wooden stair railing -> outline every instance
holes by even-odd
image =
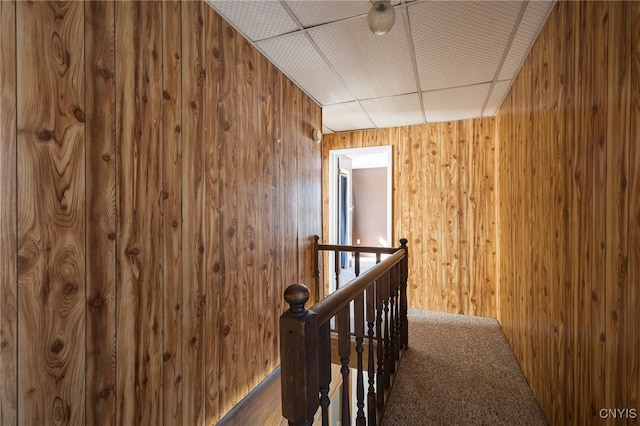
[[[377,264],[308,309],[304,306],[310,297],[310,290],[303,284],[293,284],[286,289],[284,296],[290,307],[280,318],[281,389],[282,397],[282,413],[291,425],[311,425],[319,408],[323,425],[329,425],[329,391],[331,380],[331,319],[336,317],[339,356],[342,376],[341,421],[343,425],[352,425],[351,416],[349,379],[352,350],[352,335],[355,335],[355,349],[357,361],[355,425],[378,425],[382,417],[395,371],[402,352],[408,346],[408,336],[406,288],[408,274],[408,248],[406,239],[400,239],[401,247],[393,249],[366,248],[375,252],[391,254],[382,261],[379,256]],[[365,339],[367,343],[367,384],[365,400],[365,389],[363,355]],[[354,246],[322,246],[324,250],[349,251]]]

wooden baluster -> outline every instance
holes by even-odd
[[[305,303],[309,300],[310,292],[308,288],[301,284],[293,284],[286,289],[284,295],[286,301],[290,306],[289,310],[280,317],[280,337],[282,412],[283,416],[288,419],[290,425],[311,425],[316,411],[319,405],[319,387],[317,358],[318,354],[317,335],[318,337],[316,314],[305,308]]]
[[[396,309],[395,304],[394,293],[395,279],[394,268],[386,274],[389,276],[389,295],[388,299],[389,303],[389,348],[388,353],[389,361],[388,359],[389,372],[390,374],[396,371],[395,365],[396,353],[396,319],[394,314]]]
[[[391,330],[392,336],[391,340],[392,344],[392,371],[396,372],[396,363],[400,358],[400,328],[399,305],[399,294],[400,268],[396,264],[391,270],[391,283],[390,287],[391,295],[391,303],[392,305],[391,314],[393,322],[393,327]]]
[[[355,257],[355,263],[354,267],[355,271],[355,275],[357,278],[360,274],[361,267],[360,262],[360,253],[361,252],[357,251],[354,253]]]
[[[324,289],[321,289],[320,270],[320,266],[321,262],[319,258],[319,251],[318,247],[319,243],[319,236],[315,234],[314,238],[313,251],[314,256],[313,257],[314,276],[315,282],[315,302],[319,301],[324,294]]]
[[[383,304],[384,316],[383,314],[384,332],[384,387],[388,389],[391,384],[391,370],[390,366],[391,356],[390,340],[389,319],[389,286],[390,280],[389,273],[386,273],[383,277],[382,281],[383,285]]]
[[[401,349],[408,349],[408,319],[407,312],[408,308],[407,301],[407,291],[408,269],[408,261],[409,251],[407,245],[408,241],[405,237],[400,240],[401,248],[405,250],[406,255],[401,262],[401,277],[402,275],[400,286],[400,311],[401,333]]]
[[[335,272],[336,290],[340,287],[339,283],[340,271],[340,252],[341,251],[338,250],[334,251]]]
[[[362,293],[354,299],[354,311],[356,343],[357,363],[357,408],[356,425],[363,426],[366,424],[366,419],[364,411],[364,389],[363,366],[363,351],[364,329],[364,293]]]
[[[370,425],[377,425],[376,406],[375,379],[375,366],[374,347],[375,343],[374,338],[375,312],[375,282],[366,289],[366,317],[368,329],[368,341],[369,345],[368,350],[368,385],[369,383],[367,398],[368,417]]]
[[[351,349],[350,332],[350,305],[347,305],[338,315],[338,350],[341,363],[342,385],[342,395],[341,416],[343,425],[351,425],[350,416],[349,372],[350,374],[349,363]]]
[[[330,401],[329,394],[331,378],[331,335],[330,322],[327,322],[318,329],[318,362],[319,376],[320,404],[322,416],[322,426],[329,426],[329,409]]]
[[[376,387],[376,395],[377,407],[382,410],[384,407],[384,367],[383,363],[384,357],[384,343],[382,331],[383,299],[383,290],[382,279],[380,279],[375,282],[376,289],[375,293],[376,305],[376,334],[377,340],[376,344],[377,350],[377,364]]]

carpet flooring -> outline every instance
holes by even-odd
[[[403,353],[382,423],[386,426],[429,425],[544,425],[548,424],[497,321],[493,319],[427,311],[409,310],[409,349]]]

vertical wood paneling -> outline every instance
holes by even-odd
[[[260,308],[257,304],[258,288],[257,280],[258,276],[256,255],[258,219],[258,182],[259,166],[257,162],[257,153],[259,141],[252,135],[256,135],[258,114],[257,95],[257,83],[255,79],[256,52],[247,40],[241,37],[236,37],[237,71],[237,82],[238,88],[236,104],[238,156],[237,160],[238,168],[244,172],[237,175],[238,220],[238,285],[237,324],[242,333],[238,333],[238,348],[253,347],[254,351],[239,351],[238,364],[243,367],[237,368],[238,394],[246,394],[256,385],[257,361],[260,356],[260,342],[258,342],[257,328],[258,320],[257,315]]]
[[[117,130],[119,145],[117,163],[119,167],[118,196],[118,243],[117,346],[128,350],[118,350],[117,365],[126,365],[117,376],[118,402],[122,407],[122,415],[117,422],[135,424],[162,424],[162,300],[155,295],[163,284],[162,264],[163,254],[161,238],[163,229],[161,218],[162,169],[161,112],[162,88],[162,4],[158,2],[116,3],[116,18],[120,25],[125,22],[139,31],[116,31],[117,76],[123,76],[116,83],[116,106],[119,116]]]
[[[168,1],[163,4],[162,17],[163,21],[162,68],[162,125],[161,136],[163,157],[162,170],[163,285],[163,297],[162,301],[163,317],[163,396],[162,403],[164,424],[178,424],[182,421],[183,393],[182,367],[183,363],[183,311],[182,300],[183,289],[182,270],[182,216],[181,212],[182,192],[182,107],[181,103],[182,95],[181,73],[182,63],[181,3],[177,1]]]
[[[608,283],[605,294],[607,307],[606,346],[607,368],[608,372],[605,376],[605,387],[608,391],[605,397],[605,405],[613,407],[626,406],[626,376],[625,355],[626,313],[625,306],[627,283],[628,209],[629,129],[629,78],[631,21],[627,2],[622,2],[609,10],[608,55],[608,64],[609,74],[607,91],[609,96],[607,107],[607,167],[606,192],[609,201],[606,208],[606,282]]]
[[[637,134],[634,126],[638,81],[634,53],[640,36],[633,26],[637,9],[630,2],[559,2],[533,48],[500,111],[499,126],[499,266],[500,270],[499,319],[550,424],[601,424],[602,409],[637,409],[637,362],[639,347],[637,337],[637,282],[632,277],[634,221],[635,207],[633,182],[637,180]],[[531,167],[532,173],[516,173],[524,167]],[[633,424],[638,420],[622,419],[621,424]],[[529,74],[533,80],[533,91],[529,92]],[[516,296],[522,288],[530,295]],[[507,228],[515,229],[513,234],[501,232]],[[519,216],[508,213],[515,206]]]
[[[82,424],[85,420],[85,229],[84,225],[85,211],[85,139],[83,5],[76,2],[56,4],[18,2],[16,31],[21,53],[17,57],[17,116],[18,146],[17,150],[18,194],[18,356],[21,361],[18,376],[18,419],[25,424],[41,424],[47,419],[56,424]]]
[[[221,271],[220,204],[220,183],[219,179],[220,163],[219,137],[221,128],[218,109],[219,99],[218,83],[221,72],[221,28],[219,16],[209,8],[205,6],[204,13],[206,48],[204,58],[206,72],[205,91],[206,114],[204,121],[206,139],[205,152],[205,202],[204,211],[205,241],[205,272],[206,276],[204,316],[203,344],[204,352],[204,395],[205,399],[204,416],[205,425],[215,421],[221,417],[220,406],[220,295]]]
[[[115,249],[116,227],[116,156],[115,101],[115,61],[114,50],[115,8],[112,2],[97,1],[85,3],[85,28],[96,29],[85,34],[85,49],[86,97],[87,101],[86,140],[92,142],[86,144],[86,169],[87,215],[92,224],[86,229],[87,252],[86,260],[87,270],[86,384],[87,388],[86,422],[93,424],[104,423],[115,424],[116,418],[115,383],[116,323],[115,319],[116,285],[116,254]]]
[[[461,292],[459,286],[460,281],[458,273],[459,245],[459,230],[458,214],[459,210],[458,177],[459,173],[458,162],[458,125],[454,122],[442,123],[441,152],[441,172],[440,177],[441,181],[440,186],[442,193],[442,225],[443,229],[441,249],[442,257],[442,279],[440,285],[443,299],[442,303],[447,307],[448,312],[464,313],[464,306],[459,298]]]
[[[182,325],[182,354],[183,424],[201,424],[204,420],[204,338],[205,323],[203,317],[206,303],[205,276],[205,237],[204,220],[205,198],[205,137],[204,126],[207,109],[204,88],[207,70],[205,69],[204,12],[205,5],[200,2],[182,2],[181,12],[182,18],[182,136],[183,140],[182,187],[182,277],[183,281],[182,304],[183,308]]]
[[[593,260],[591,267],[591,325],[590,329],[591,339],[591,367],[590,371],[591,389],[590,407],[592,416],[596,415],[597,411],[604,402],[605,396],[606,342],[606,305],[605,290],[606,282],[605,273],[606,269],[605,262],[606,247],[605,236],[606,225],[605,218],[605,212],[607,201],[605,185],[606,179],[606,107],[608,98],[607,87],[608,73],[607,62],[608,18],[609,6],[607,2],[598,2],[586,9],[592,23],[593,33],[593,54],[594,62],[592,82],[593,88],[591,95],[591,108],[593,112],[591,119],[594,151],[591,161],[593,170],[592,184],[593,204],[593,240],[592,244]]]
[[[325,172],[330,150],[361,147],[392,145],[393,155],[393,240],[406,236],[412,249],[408,287],[409,304],[413,307],[468,314],[496,316],[496,259],[493,247],[496,233],[494,224],[495,208],[494,190],[489,182],[493,180],[495,136],[495,119],[480,119],[448,123],[441,123],[324,135],[322,147]],[[323,193],[325,217],[328,211],[328,197],[326,189]],[[470,291],[474,292],[474,307],[470,302]],[[324,175],[323,184],[328,185],[328,177]]]
[[[640,326],[636,316],[640,309],[640,291],[639,287],[640,279],[640,25],[631,25],[631,50],[630,121],[629,158],[629,192],[628,269],[627,319],[627,332],[624,340],[628,346],[625,351],[628,372],[626,393],[629,407],[640,407],[640,357],[637,352],[640,347]],[[634,2],[629,13],[632,24],[640,21],[640,3]]]
[[[260,371],[271,371],[276,367],[272,345],[274,338],[276,324],[272,319],[276,299],[281,298],[275,292],[275,272],[276,248],[277,244],[274,235],[276,219],[273,199],[276,177],[275,164],[276,124],[273,119],[275,98],[274,89],[274,67],[267,59],[260,55],[258,59],[258,74],[262,76],[257,83],[260,103],[258,137],[259,149],[258,153],[260,166],[259,211],[258,231],[259,239],[258,246],[259,270],[257,282],[264,290],[258,293],[261,297],[258,301],[261,307],[258,311],[260,344],[261,349],[258,361]]]
[[[283,309],[282,296],[285,286],[311,276],[310,236],[321,233],[320,147],[308,144],[311,126],[320,127],[320,109],[203,2],[103,2],[1,2],[0,64],[2,190],[2,259],[0,364],[3,370],[0,412],[2,423],[49,424],[214,424],[279,363],[277,321]],[[239,263],[248,261],[252,268],[239,270]]]
[[[238,125],[235,106],[237,95],[237,83],[235,59],[237,54],[235,38],[238,36],[229,24],[220,20],[222,44],[220,78],[219,120],[221,127],[219,136],[220,150],[220,202],[221,274],[219,302],[220,310],[219,328],[222,334],[220,338],[220,412],[227,412],[238,400],[238,381],[236,360],[238,355],[238,328],[237,307],[239,303],[243,303],[239,292],[238,273],[238,257],[239,253],[238,228],[237,172],[238,154],[236,150]]]
[[[0,204],[2,220],[0,224],[0,369],[3,373],[0,385],[0,424],[16,424],[18,411],[17,390],[18,385],[17,330],[18,326],[17,297],[17,191],[16,166],[17,162],[16,143],[16,59],[16,2],[4,1],[0,3],[0,56],[3,60],[0,64],[0,165]]]

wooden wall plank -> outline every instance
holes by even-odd
[[[183,283],[182,302],[183,310],[182,325],[183,329],[182,354],[183,424],[201,424],[204,420],[204,350],[205,346],[204,335],[205,326],[203,316],[206,303],[205,248],[204,212],[205,206],[205,119],[207,111],[204,90],[206,75],[205,63],[204,12],[205,5],[200,2],[182,2],[181,10],[182,24],[182,137],[184,142],[182,152],[182,253]]]
[[[95,30],[85,33],[85,49],[86,97],[87,101],[86,140],[92,142],[86,144],[86,169],[87,213],[90,223],[86,231],[87,254],[86,259],[87,270],[86,385],[87,389],[86,422],[94,424],[103,423],[115,424],[116,418],[115,396],[116,334],[115,310],[116,294],[116,153],[115,104],[115,59],[114,55],[115,7],[113,2],[98,1],[85,3],[85,26]]]
[[[637,351],[640,346],[640,328],[636,316],[640,309],[640,291],[638,284],[640,280],[640,25],[632,25],[631,42],[630,98],[631,102],[630,107],[629,170],[629,201],[628,264],[627,325],[627,332],[623,341],[627,342],[626,353],[626,366],[628,373],[626,394],[628,407],[640,407],[640,358]],[[640,3],[633,2],[629,14],[632,23],[640,22]],[[639,422],[636,417],[635,422]]]
[[[228,23],[220,20],[220,28],[222,36],[221,53],[219,114],[220,130],[219,136],[220,152],[220,246],[221,272],[219,303],[220,308],[219,325],[221,333],[220,340],[220,413],[227,412],[238,400],[237,358],[238,354],[238,321],[236,309],[243,301],[238,295],[239,286],[238,279],[238,258],[239,254],[238,225],[237,174],[238,154],[236,149],[238,120],[235,104],[237,99],[237,80],[235,63],[237,52],[235,38],[239,36]]]
[[[458,230],[459,240],[458,244],[459,258],[459,291],[459,304],[465,314],[470,314],[473,308],[469,300],[472,268],[472,260],[469,255],[469,242],[473,232],[469,224],[468,219],[470,215],[469,190],[469,179],[471,164],[469,161],[469,147],[472,143],[472,129],[473,123],[467,120],[459,122],[458,131],[458,156],[459,170],[458,187],[457,189],[459,202],[458,221]]]
[[[280,295],[274,292],[276,285],[275,280],[276,240],[274,231],[277,218],[275,214],[273,199],[276,179],[275,160],[276,139],[275,135],[276,125],[274,118],[275,87],[274,78],[274,65],[263,56],[259,55],[257,66],[258,74],[262,76],[258,81],[258,94],[260,102],[257,138],[259,146],[258,155],[260,166],[260,179],[258,207],[259,211],[258,231],[259,241],[257,245],[259,264],[258,283],[262,289],[259,293],[258,303],[261,307],[258,311],[258,321],[261,352],[258,361],[260,371],[271,371],[277,367],[276,360],[273,356],[273,343],[276,325],[272,318],[271,312],[275,312],[276,299],[280,299]]]
[[[257,132],[257,85],[255,71],[257,54],[255,50],[247,40],[241,37],[236,37],[236,68],[238,93],[236,102],[238,166],[244,173],[238,173],[237,181],[238,251],[238,302],[236,306],[237,328],[244,331],[238,334],[238,363],[241,367],[237,369],[238,394],[247,394],[257,383],[257,363],[260,356],[260,344],[258,340],[257,315],[260,308],[257,304],[259,290],[257,281],[258,275],[256,258],[258,218],[258,177],[260,166],[257,160],[258,141],[254,136]],[[256,348],[252,351],[242,350],[244,348]]]
[[[442,225],[443,229],[441,249],[442,257],[442,277],[440,285],[443,299],[442,303],[447,307],[448,312],[464,313],[464,308],[459,297],[460,293],[458,272],[459,246],[459,227],[458,214],[459,210],[458,183],[459,170],[458,165],[458,125],[454,122],[442,123],[441,152],[441,171],[440,175],[442,196]]]
[[[0,367],[3,379],[0,385],[0,424],[17,424],[18,402],[18,376],[17,327],[18,329],[17,272],[18,251],[17,246],[17,175],[16,168],[17,162],[16,101],[16,4],[12,1],[2,1],[0,5],[0,56],[3,60],[0,64],[0,165],[0,204],[2,220],[0,224]]]
[[[18,355],[21,361],[18,367],[18,419],[25,424],[38,424],[48,419],[59,424],[82,424],[85,419],[85,231],[85,171],[84,41],[82,36],[84,24],[83,5],[75,2],[50,4],[18,2],[16,12],[17,39],[20,43],[20,54],[17,58],[17,77],[18,185],[18,336]]]
[[[592,259],[591,247],[593,246],[591,225],[593,221],[592,196],[589,185],[592,181],[592,172],[589,161],[593,156],[594,149],[590,126],[590,118],[582,114],[575,114],[574,129],[576,137],[573,150],[575,189],[572,201],[572,223],[574,223],[575,235],[572,240],[572,251],[576,257],[576,266],[572,269],[574,282],[577,286],[573,299],[574,309],[574,327],[581,330],[589,330],[591,318],[591,272],[590,263]],[[574,16],[575,36],[573,49],[577,49],[573,66],[577,69],[585,69],[584,75],[574,80],[574,87],[576,111],[580,111],[590,103],[589,95],[592,90],[592,77],[591,67],[586,67],[593,62],[592,49],[578,49],[583,45],[592,45],[592,32],[586,31],[590,22],[585,7],[580,7]],[[574,388],[572,405],[570,422],[585,425],[589,420],[589,412],[581,408],[590,397],[591,378],[589,373],[591,361],[591,336],[586,333],[579,333],[574,336],[576,360],[573,366],[573,377],[576,385],[568,384]]]
[[[118,186],[118,270],[117,315],[117,364],[126,366],[117,374],[118,403],[122,412],[118,422],[156,424],[162,423],[162,301],[157,295],[157,289],[162,287],[162,227],[160,202],[162,189],[162,144],[160,139],[162,87],[162,37],[161,32],[162,4],[157,2],[116,4],[116,20],[118,27],[140,28],[139,32],[116,32],[116,57],[117,75],[122,77],[116,83],[116,95],[119,118],[117,126],[118,149],[117,162],[120,167]]]
[[[428,306],[439,306],[443,303],[441,292],[441,267],[442,261],[440,244],[442,240],[442,230],[441,223],[442,217],[440,177],[441,135],[442,128],[440,123],[435,123],[426,126],[426,133],[421,133],[419,127],[411,127],[411,142],[414,152],[417,144],[423,145],[419,163],[415,164],[418,185],[416,207],[412,230],[415,235],[420,235],[420,244],[417,245],[416,250],[425,250],[427,254],[424,260],[422,273],[418,272],[417,277],[424,277],[423,288],[431,289],[425,293],[429,296],[425,300]]]
[[[162,401],[164,424],[178,424],[182,421],[183,393],[182,367],[183,363],[183,311],[182,300],[183,291],[182,270],[182,216],[181,212],[182,192],[182,84],[181,77],[182,65],[181,2],[172,0],[163,3],[162,18],[163,37],[162,42],[162,125],[161,134],[163,158],[162,163],[162,177],[163,279],[163,297],[162,301],[163,317],[162,325],[163,333],[163,396]]]
[[[218,82],[221,71],[221,23],[217,14],[210,7],[205,7],[204,12],[206,51],[204,58],[206,72],[205,95],[206,114],[204,120],[206,140],[205,148],[205,202],[204,211],[205,241],[205,272],[206,276],[204,316],[203,346],[204,350],[204,392],[205,402],[204,417],[205,423],[217,421],[221,417],[220,406],[220,325],[221,241],[220,228],[220,149],[219,145],[220,127],[218,106],[219,100]]]
[[[627,295],[628,215],[629,123],[629,87],[630,47],[631,21],[627,2],[622,2],[609,10],[608,53],[608,64],[609,74],[607,91],[609,96],[607,107],[607,169],[606,186],[607,196],[606,219],[606,281],[608,285],[605,292],[607,309],[606,344],[607,369],[609,373],[605,376],[606,400],[607,407],[626,407],[626,384],[625,351],[626,317],[625,300]]]
[[[605,240],[606,220],[606,141],[608,93],[607,89],[608,73],[607,60],[609,3],[605,2],[597,2],[587,9],[593,29],[593,69],[591,101],[593,113],[591,119],[591,133],[593,138],[594,150],[592,162],[593,225],[592,223],[593,239],[592,244],[593,260],[591,266],[591,325],[590,329],[591,341],[591,363],[590,374],[591,384],[590,388],[591,396],[589,404],[594,416],[596,412],[605,401],[606,347],[606,326],[607,320],[605,287],[606,289],[606,244]]]

